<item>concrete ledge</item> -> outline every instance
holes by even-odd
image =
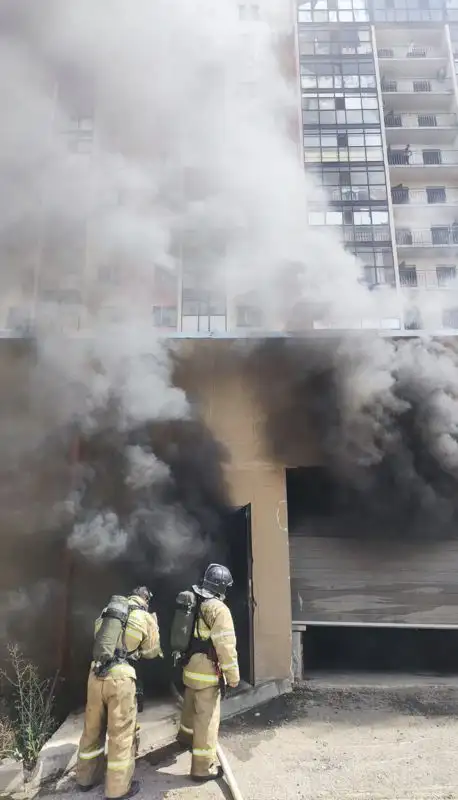
[[[58,729],[42,748],[35,768],[31,776],[30,783],[32,787],[41,785],[59,776],[64,772],[69,770],[75,765],[78,746],[83,724],[83,714],[74,713],[69,715]]]
[[[276,681],[267,681],[259,684],[253,687],[248,684],[242,684],[241,690],[229,695],[227,699],[222,703],[221,716],[222,720],[228,719],[238,714],[246,712],[259,705],[266,703],[274,698],[292,691],[292,682],[288,679]]]
[[[24,785],[24,770],[22,761],[17,761],[13,759],[5,759],[0,762],[0,797],[5,797],[21,791]]]

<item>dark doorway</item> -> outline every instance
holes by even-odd
[[[226,524],[226,534],[225,539],[228,549],[228,565],[233,576],[234,584],[228,593],[227,602],[233,616],[237,639],[237,643],[241,680],[254,686],[254,659],[253,618],[254,602],[252,590],[252,571],[251,504],[233,510],[228,516]]]
[[[304,638],[304,663],[306,675],[312,672],[357,673],[383,672],[440,675],[458,674],[458,630],[377,627],[327,626],[308,626]]]

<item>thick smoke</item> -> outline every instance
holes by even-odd
[[[179,388],[173,386],[170,354],[152,333],[151,308],[158,296],[157,271],[173,283],[183,265],[183,282],[192,272],[195,287],[225,294],[229,303],[244,294],[261,309],[263,329],[282,328],[287,324],[286,276],[294,275],[293,291],[328,318],[339,317],[343,324],[393,315],[390,293],[367,293],[358,281],[359,267],[329,232],[307,227],[308,206],[318,191],[304,175],[295,142],[287,135],[297,111],[296,87],[285,84],[269,31],[261,22],[240,26],[235,3],[209,0],[110,0],[3,0],[0,11],[0,100],[5,113],[0,132],[0,204],[1,292],[4,308],[19,306],[33,317],[38,347],[28,386],[30,430],[26,436],[13,411],[4,419],[2,429],[21,498],[26,497],[31,452],[38,465],[50,448],[65,450],[75,436],[81,440],[79,472],[61,460],[59,475],[73,480],[52,521],[37,515],[27,529],[66,528],[72,548],[98,563],[127,554],[139,572],[152,564],[162,573],[181,568],[183,550],[198,558],[217,531],[226,500],[222,464],[225,457]],[[288,460],[288,442],[299,448],[306,410],[322,437],[324,458],[348,490],[364,502],[374,496],[381,513],[393,487],[404,507],[422,522],[421,508],[437,508],[446,528],[450,513],[455,460],[454,360],[444,345],[406,346],[354,339],[331,346],[279,346],[277,387],[263,398],[273,453]],[[274,4],[273,22],[280,35],[291,30],[291,20]],[[62,333],[77,326],[81,336],[69,340]]]
[[[359,535],[383,538],[429,537],[435,539],[458,535],[458,350],[455,340],[429,341],[418,339],[390,341],[366,336],[361,339],[287,341],[262,345],[247,357],[254,360],[252,374],[265,415],[267,440],[274,458],[292,467],[320,464],[328,469],[330,475],[325,502],[328,519],[313,520],[305,513],[295,524],[320,527],[332,535]],[[280,377],[272,390],[266,393],[268,375]],[[311,484],[303,488],[304,494],[319,490]]]
[[[294,141],[287,135],[296,112],[295,86],[286,86],[275,51],[275,39],[263,23],[240,25],[236,5],[229,1],[139,0],[135,3],[51,0],[4,0],[0,10],[0,102],[7,111],[0,133],[0,247],[2,255],[1,286],[4,310],[12,306],[32,320],[38,348],[28,375],[27,435],[14,407],[4,419],[4,433],[12,458],[8,467],[20,516],[42,463],[58,450],[68,451],[74,437],[82,439],[78,469],[62,456],[58,459],[59,487],[50,503],[48,496],[28,523],[28,530],[65,530],[71,548],[99,564],[126,556],[163,574],[181,568],[183,551],[198,560],[218,530],[226,499],[220,449],[190,406],[184,392],[172,385],[170,354],[153,333],[151,311],[158,294],[157,270],[173,285],[182,267],[200,287],[228,296],[250,295],[261,310],[264,327],[281,326],[285,308],[279,289],[285,269],[297,271],[299,284],[317,302],[331,307],[337,291],[346,292],[349,276],[358,274],[353,261],[329,235],[307,227],[307,210],[312,188],[305,179]],[[370,301],[355,281],[346,303],[356,313]],[[280,36],[290,31],[291,21],[279,7],[271,20]],[[79,338],[65,336],[77,326]]]

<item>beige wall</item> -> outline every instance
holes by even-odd
[[[201,363],[192,359],[193,375],[188,381],[193,384],[192,391],[199,396],[207,423],[219,441],[226,445],[230,455],[230,460],[225,469],[233,506],[251,504],[253,563],[253,593],[255,601],[254,626],[255,681],[289,678],[291,665],[291,617],[285,471],[283,467],[273,464],[265,452],[262,433],[263,427],[247,378],[236,366],[225,363],[225,344],[220,342],[198,343],[194,346],[205,354]]]

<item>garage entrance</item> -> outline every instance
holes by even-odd
[[[131,563],[118,562],[109,568],[93,565],[80,558],[76,559],[72,573],[70,602],[68,672],[66,676],[67,689],[74,696],[73,707],[84,702],[93,635],[93,622],[111,594],[130,591],[138,583],[147,583],[154,591],[153,609],[157,612],[160,624],[162,646],[165,658],[152,661],[139,661],[136,667],[138,675],[144,687],[146,697],[160,697],[168,694],[172,672],[171,654],[169,650],[170,628],[174,612],[176,594],[196,581],[211,560],[227,564],[234,578],[234,586],[228,593],[227,601],[233,615],[237,637],[241,676],[244,682],[254,684],[253,602],[252,580],[251,507],[247,505],[229,510],[221,521],[220,535],[208,544],[208,551],[197,566],[191,554],[183,553],[183,568],[179,574],[161,575],[148,579],[148,565],[142,565],[136,575]]]
[[[320,467],[287,470],[287,485],[293,630],[306,630],[304,644],[306,669],[383,670],[429,672],[458,672],[457,644],[458,640],[458,542],[454,540],[434,541],[394,540],[387,534],[386,539],[357,536],[353,536],[347,525],[339,525],[338,490],[327,471]]]

